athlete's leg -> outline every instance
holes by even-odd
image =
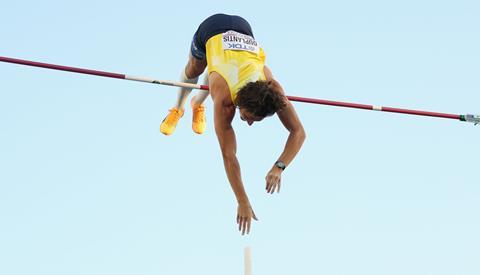
[[[206,60],[200,60],[194,57],[190,53],[189,60],[184,70],[182,70],[180,82],[183,82],[195,84],[198,82],[198,77],[202,74],[206,67]],[[183,111],[186,100],[192,89],[190,88],[180,88],[178,92],[177,101],[175,107],[176,108]]]
[[[160,126],[160,132],[166,135],[170,135],[174,132],[179,120],[183,116],[184,112],[184,108],[185,102],[192,89],[190,88],[180,88],[179,90],[176,104],[173,108],[169,110],[169,114],[167,116],[162,122]],[[190,83],[196,84],[200,75],[202,74],[205,69],[207,64],[205,59],[201,59],[194,57],[191,52],[189,56],[189,60],[184,70],[182,70],[181,77],[180,81]],[[201,129],[195,132],[199,133],[203,132]]]
[[[201,105],[209,95],[210,94],[208,90],[199,90],[192,99],[191,103],[193,107],[194,106],[197,105]],[[208,75],[209,74],[205,75],[203,82],[203,84],[208,86]]]
[[[207,67],[205,46],[199,36],[203,35],[205,32],[197,30],[194,35],[191,43],[188,63],[182,71],[180,81],[195,84],[197,83],[199,77]],[[192,89],[190,88],[180,88],[178,94],[177,101],[174,107],[168,111],[169,113],[160,125],[160,130],[163,134],[168,135],[172,134],[174,132],[178,122],[183,115],[185,102]],[[200,114],[203,112],[195,112]],[[201,132],[201,130],[197,132]]]
[[[207,63],[206,59],[199,59],[195,57],[190,53],[188,62],[185,68],[185,73],[188,78],[197,78],[204,72],[207,65]]]
[[[204,100],[208,97],[210,91],[203,90],[199,90],[196,94],[192,99],[191,103],[192,109],[192,130],[198,134],[202,134],[206,129],[205,105],[203,104]],[[205,75],[203,83],[204,85],[208,85],[208,75]]]

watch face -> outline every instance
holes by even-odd
[[[283,171],[285,169],[286,165],[281,161],[277,161],[275,164],[277,167],[282,169]]]

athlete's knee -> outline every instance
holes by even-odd
[[[206,67],[206,61],[202,60],[199,60],[191,57],[185,69],[185,75],[189,78],[194,78],[200,76],[204,71]]]

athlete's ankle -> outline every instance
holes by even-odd
[[[190,104],[192,108],[195,108],[203,105],[203,100],[201,101],[200,102],[197,98],[197,96],[193,96],[195,97],[192,97]]]

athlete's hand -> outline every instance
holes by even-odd
[[[252,219],[259,221],[258,220],[250,204],[248,203],[240,203],[238,204],[237,213],[237,223],[239,227],[239,231],[241,231],[243,236],[246,232],[248,235],[250,231],[251,223]]]
[[[281,182],[281,177],[283,170],[282,170],[277,167],[273,167],[269,172],[266,177],[266,189],[267,193],[273,194],[275,191],[280,192]]]

